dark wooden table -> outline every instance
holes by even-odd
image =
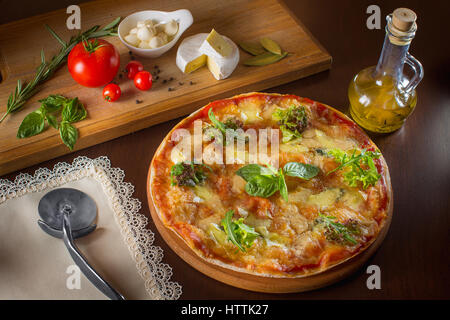
[[[183,285],[183,299],[256,299],[260,298],[277,299],[450,299],[450,203],[449,199],[450,181],[450,49],[448,41],[448,14],[450,6],[448,1],[410,1],[406,4],[418,14],[418,31],[409,51],[424,64],[425,76],[418,88],[418,103],[415,111],[403,128],[392,134],[372,137],[386,158],[390,169],[394,192],[394,215],[388,235],[380,248],[363,269],[347,279],[329,287],[306,293],[273,295],[249,292],[228,286],[207,277],[193,269],[171,251],[158,234],[152,221],[148,226],[157,234],[155,244],[161,246],[165,252],[164,261],[173,267],[174,274],[173,279]],[[309,1],[288,0],[286,4],[333,56],[333,64],[331,70],[266,91],[295,94],[323,102],[344,111],[348,110],[347,88],[352,76],[363,68],[377,63],[384,37],[385,16],[398,7],[406,5],[404,1]],[[59,161],[71,162],[75,157],[83,155],[92,158],[107,155],[114,166],[125,170],[126,180],[136,186],[135,196],[143,202],[142,213],[149,216],[146,195],[146,181],[147,171],[154,152],[166,134],[180,120],[174,120],[22,170],[31,174],[39,167],[51,167]],[[81,1],[32,1],[26,6],[17,2],[1,0],[0,23],[64,7]],[[366,26],[366,8],[372,4],[378,4],[382,13],[382,30],[369,30]],[[381,272],[381,290],[369,290],[366,286],[366,267],[371,264],[379,265]],[[2,178],[13,179],[17,173],[13,173]]]

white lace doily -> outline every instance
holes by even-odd
[[[56,164],[53,169],[43,168],[37,169],[34,175],[21,173],[12,181],[0,178],[0,204],[10,199],[22,196],[28,193],[43,191],[63,185],[67,183],[87,177],[91,177],[100,182],[107,196],[113,205],[116,221],[121,231],[122,236],[128,247],[139,272],[145,283],[146,290],[152,298],[162,300],[171,300],[178,299],[183,291],[178,283],[170,281],[172,274],[172,269],[169,265],[162,263],[163,251],[160,247],[152,245],[154,241],[154,233],[147,228],[148,219],[140,213],[141,203],[138,199],[132,197],[134,186],[130,183],[124,181],[125,175],[123,169],[111,167],[110,160],[105,156],[92,159],[82,156],[74,159],[72,164],[61,162]]]

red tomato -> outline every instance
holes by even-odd
[[[132,80],[134,79],[135,75],[141,71],[145,70],[144,69],[143,64],[138,61],[132,60],[126,65],[127,77]]]
[[[134,78],[134,83],[136,87],[137,88],[144,91],[149,90],[152,86],[152,76],[150,72],[146,71],[142,71],[138,73],[137,73],[135,77]]]
[[[79,43],[70,51],[68,58],[68,69],[74,80],[80,84],[87,87],[99,87],[111,82],[117,73],[120,65],[120,60],[119,53],[113,45],[102,39],[90,39]]]
[[[116,84],[113,83],[106,85],[103,90],[103,97],[106,101],[111,102],[113,102],[119,99],[121,95],[121,90],[119,86]]]

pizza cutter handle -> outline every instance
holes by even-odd
[[[92,267],[81,253],[78,248],[75,244],[73,238],[69,217],[67,213],[65,213],[63,219],[63,239],[66,246],[71,256],[76,264],[93,285],[103,293],[109,298],[113,300],[125,300],[125,298],[105,281]]]

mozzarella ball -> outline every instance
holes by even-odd
[[[137,36],[141,41],[149,41],[156,33],[154,28],[152,27],[149,28],[144,26],[139,28],[138,27]]]
[[[137,34],[138,29],[136,28],[132,28],[129,32],[129,34]]]
[[[145,26],[149,27],[153,27],[154,25],[154,24],[153,20],[149,19],[144,21],[145,25]]]
[[[151,48],[148,41],[140,41],[139,45],[138,46],[139,48],[146,49],[151,49]]]
[[[157,32],[157,33],[161,33],[164,32],[165,28],[165,24],[161,23],[157,23],[159,24],[155,24],[154,26]]]
[[[124,37],[125,41],[134,46],[138,46],[140,41],[137,37],[136,34],[131,34],[131,33],[128,35]]]
[[[137,24],[137,28],[145,27],[146,25],[145,26],[145,21],[138,21]]]
[[[163,44],[165,44],[169,42],[169,38],[167,34],[163,32],[161,32],[157,34],[158,38],[159,36],[163,42]]]
[[[167,23],[166,23],[164,27],[164,31],[167,35],[171,36],[175,35],[178,31],[178,23],[174,20],[172,20]]]
[[[156,36],[152,38],[151,39],[149,42],[149,46],[152,48],[156,48],[160,47],[165,44],[161,38],[162,37]]]

